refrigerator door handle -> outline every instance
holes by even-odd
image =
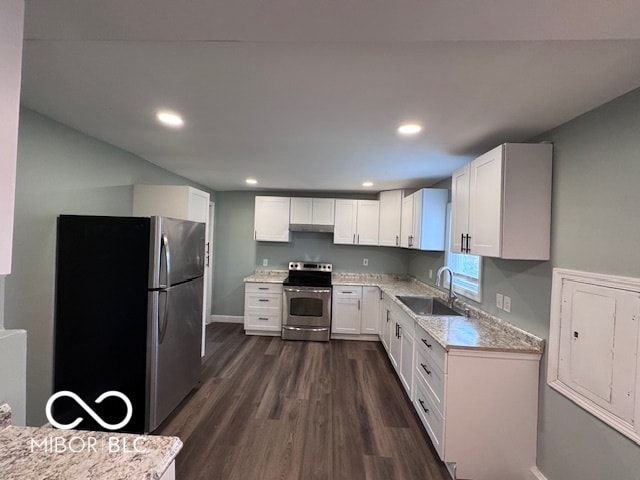
[[[159,292],[161,296],[163,293],[165,296],[164,309],[162,315],[158,311],[158,342],[159,344],[163,343],[165,335],[167,330],[169,309],[170,295],[168,291],[164,290]],[[160,321],[162,317],[162,322]]]
[[[161,256],[164,252],[164,258],[163,258],[165,267],[164,272],[164,282],[162,282],[162,272],[163,274],[162,263],[160,268],[159,275],[160,275],[158,288],[167,288],[170,283],[170,276],[171,268],[170,264],[171,260],[170,249],[168,238],[166,234],[161,234]]]

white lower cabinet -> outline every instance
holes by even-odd
[[[282,301],[283,291],[282,284],[270,283],[245,283],[245,292],[244,325],[246,334],[263,334],[280,335],[281,331],[282,309]]]
[[[505,478],[517,480],[530,478],[530,470],[535,464],[536,450],[539,355],[535,354],[457,349],[446,351],[423,329],[416,325],[415,338],[415,369],[414,406],[439,456],[459,478],[472,478],[476,480],[490,480]]]
[[[334,286],[332,296],[332,334],[363,335],[378,335],[380,326],[380,291],[378,287],[372,286]]]
[[[407,315],[389,301],[385,301],[386,311],[384,321],[388,326],[389,330],[389,341],[388,354],[393,366],[410,398],[412,398],[413,384],[414,321]]]
[[[339,286],[333,287],[332,302],[332,325],[331,332],[341,334],[360,334],[362,297],[362,286]]]

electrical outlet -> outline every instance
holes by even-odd
[[[499,293],[497,293],[496,296],[496,306],[498,309],[502,309],[503,307],[503,295]]]
[[[429,279],[432,279],[433,277],[433,270],[431,269],[429,269]]]
[[[368,258],[363,258],[363,266],[368,266]]]
[[[263,259],[262,265],[266,267],[267,265],[268,267],[268,259],[264,258],[266,259]]]
[[[510,312],[511,310],[511,298],[507,296],[504,296],[503,308],[506,312]]]

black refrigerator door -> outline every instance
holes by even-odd
[[[125,417],[127,410],[123,400],[113,397],[99,404],[94,403],[101,394],[113,390],[124,393],[132,402],[133,410],[130,422],[117,431],[143,432],[147,413],[147,351],[150,340],[147,335],[150,218],[71,216],[60,216],[58,222],[54,348],[54,393],[65,390],[73,392],[81,398],[108,424],[117,424]],[[58,423],[67,424],[79,417],[85,419],[76,429],[104,430],[72,398],[60,397],[53,405],[53,415]]]

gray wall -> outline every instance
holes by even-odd
[[[170,173],[135,156],[73,130],[31,111],[23,109],[20,116],[12,274],[6,277],[4,315],[5,328],[26,328],[28,335],[27,409],[27,424],[39,425],[45,422],[44,406],[51,392],[52,374],[52,348],[55,240],[56,216],[62,213],[80,214],[131,215],[132,207],[133,183],[162,184],[187,184],[202,188],[183,178]]]
[[[302,196],[298,193],[286,192],[257,193],[253,192],[216,192],[216,255],[213,309],[214,315],[243,315],[244,299],[244,291],[243,278],[251,274],[257,269],[265,268],[287,270],[289,260],[306,259],[333,263],[335,271],[349,271],[378,273],[382,272],[403,274],[408,272],[407,254],[405,250],[393,248],[343,245],[334,245],[332,234],[325,233],[293,232],[290,243],[268,242],[257,242],[253,240],[254,220],[254,199],[256,195]],[[353,195],[337,194],[330,196],[353,198],[376,198],[370,195]],[[370,261],[367,267],[362,266],[364,257]],[[263,259],[268,259],[269,267],[263,267]]]

